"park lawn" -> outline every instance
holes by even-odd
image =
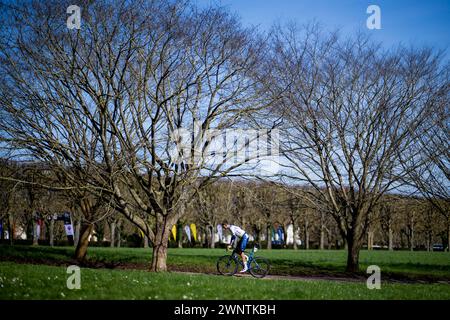
[[[126,270],[81,268],[81,290],[69,290],[66,285],[67,278],[66,267],[58,266],[19,264],[12,262],[0,262],[0,300],[13,299],[60,299],[64,300],[105,299],[136,299],[140,300],[155,299],[231,300],[242,299],[246,300],[273,299],[302,299],[359,300],[374,299],[378,300],[391,299],[434,299],[450,300],[450,286],[446,284],[410,284],[382,283],[380,290],[369,290],[364,282],[349,282],[325,280],[289,280],[259,279],[210,275],[183,274],[170,272],[160,273],[153,273],[141,270]]]
[[[362,250],[360,256],[360,275],[364,275],[368,265],[376,265],[380,267],[382,276],[393,279],[450,280],[450,253],[446,252],[400,251],[372,251]],[[346,251],[342,250],[272,250],[261,250],[256,253],[269,259],[272,265],[270,274],[277,275],[327,275],[334,276],[345,275]],[[89,247],[88,252],[88,261],[85,266],[110,268],[121,267],[143,269],[148,268],[151,257],[151,249],[137,248],[115,248]],[[76,263],[71,259],[74,249],[70,247],[21,246],[0,245],[0,256],[5,260],[46,264],[56,264],[65,265]],[[224,249],[183,248],[184,249],[170,248],[168,256],[168,270],[176,270],[209,273],[216,273],[215,263],[218,257],[226,254]]]
[[[427,252],[419,251],[415,252],[405,251],[372,251],[362,250],[360,254],[360,265],[361,273],[365,275],[365,271],[369,265],[376,265],[380,267],[382,274],[388,275],[394,278],[424,278],[429,279],[438,278],[450,280],[450,254],[447,252]],[[272,265],[271,274],[286,275],[335,275],[344,274],[347,256],[347,252],[343,250],[260,250],[255,254],[268,258]],[[169,253],[168,261],[173,266],[186,264],[186,261],[192,259],[192,264],[208,264],[213,256],[220,256],[224,254],[223,250],[199,249],[172,249]]]

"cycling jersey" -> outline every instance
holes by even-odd
[[[239,227],[234,225],[230,225],[229,228],[231,232],[234,235],[232,236],[236,236],[240,238],[243,237],[243,236],[246,232],[242,229]]]
[[[240,238],[239,244],[238,242],[236,249],[239,254],[245,250],[249,238],[245,231],[241,228],[237,226],[233,225],[230,225],[229,228],[232,234],[230,246],[231,245],[233,244],[236,237]]]

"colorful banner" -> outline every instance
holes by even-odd
[[[282,227],[280,226],[276,229],[272,229],[272,234],[273,240],[272,238],[272,243],[277,244],[283,244],[284,242],[284,232]]]
[[[283,228],[281,227],[278,228],[279,241],[284,242],[284,235]]]
[[[188,225],[185,226],[185,231],[187,235],[189,242],[191,242],[191,231]]]
[[[73,228],[72,224],[65,224],[64,227],[65,227],[65,231],[67,236],[72,236],[74,235]]]
[[[274,239],[273,239],[275,242],[280,240],[279,234],[277,231],[274,235]]]
[[[176,225],[173,225],[172,230],[171,230],[174,241],[176,241],[176,236],[177,230],[175,229],[177,229]]]
[[[190,226],[194,240],[197,241],[197,234],[196,225],[192,223]]]

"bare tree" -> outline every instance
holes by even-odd
[[[242,164],[224,161],[213,161],[204,154],[198,159],[195,150],[206,152],[212,138],[206,135],[208,129],[224,130],[235,125],[250,112],[264,106],[268,101],[259,92],[259,82],[251,75],[255,65],[262,60],[264,46],[250,30],[242,28],[237,20],[225,11],[212,8],[199,9],[183,2],[151,1],[122,1],[114,3],[106,1],[82,1],[82,25],[80,30],[68,30],[65,24],[68,1],[32,1],[30,6],[6,6],[0,47],[1,73],[5,80],[0,86],[0,100],[3,120],[0,125],[4,140],[11,148],[47,162],[63,171],[67,168],[76,167],[85,172],[89,180],[71,184],[74,189],[85,189],[97,197],[103,197],[140,229],[149,239],[153,247],[151,271],[165,271],[169,231],[184,212],[180,209],[200,190],[219,177],[223,176]],[[188,148],[176,149],[177,132],[187,129],[195,138],[188,142]]]
[[[303,216],[306,208],[302,203],[301,199],[291,194],[290,194],[284,204],[287,208],[288,221],[292,225],[293,231],[293,247],[296,251],[298,248],[296,238],[296,233],[300,218]]]
[[[195,209],[197,210],[196,217],[201,224],[205,226],[210,239],[209,244],[211,249],[215,247],[215,238],[217,225],[229,217],[232,210],[232,194],[235,189],[232,182],[224,181],[220,181],[208,188],[201,191],[197,194],[197,198],[195,202]]]
[[[400,230],[395,230],[397,229],[399,217],[398,212],[398,205],[400,198],[398,197],[391,197],[385,196],[382,201],[378,207],[378,212],[380,225],[382,230],[387,236],[387,244],[389,252],[394,250],[395,236],[399,234]],[[397,204],[397,207],[394,205]]]
[[[267,245],[267,249],[272,249],[272,231],[275,220],[274,216],[276,215],[279,202],[277,198],[279,189],[274,185],[267,183],[260,183],[255,186],[253,191],[250,195],[252,203],[258,210],[261,217],[265,225]]]
[[[0,159],[0,176],[4,177],[9,179],[0,179],[0,204],[1,208],[0,215],[0,221],[2,222],[4,231],[2,229],[2,234],[0,235],[0,239],[3,240],[6,232],[5,225],[9,226],[8,227],[8,235],[11,246],[13,243],[13,223],[12,210],[13,206],[14,195],[17,191],[18,183],[10,179],[17,175],[18,168],[13,164],[15,163],[10,162],[5,159]]]
[[[283,114],[285,121],[282,129],[281,153],[287,160],[280,175],[285,182],[299,181],[310,185],[314,191],[309,194],[322,207],[333,216],[348,247],[347,271],[352,272],[358,271],[360,249],[373,216],[374,209],[383,195],[399,187],[401,178],[408,172],[401,163],[408,160],[398,156],[414,144],[419,130],[429,115],[440,103],[443,88],[448,88],[448,82],[442,81],[441,58],[430,50],[401,49],[385,51],[362,35],[346,40],[340,40],[336,34],[326,35],[315,26],[308,26],[300,30],[294,27],[274,31],[273,50],[275,54],[273,72],[269,86],[271,90],[281,92],[282,98],[278,100],[278,114]]]
[[[439,88],[440,102],[427,119],[427,128],[419,132],[416,143],[410,152],[415,157],[409,157],[405,162],[405,167],[412,168],[405,180],[415,187],[419,192],[444,218],[446,222],[447,232],[447,248],[450,253],[450,150],[450,135],[449,122],[450,118],[449,101],[450,101],[449,92],[450,88],[448,66],[447,67],[447,73],[442,76],[444,84]]]

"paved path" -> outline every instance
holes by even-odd
[[[272,275],[268,275],[261,280],[288,280],[309,281],[324,280],[328,281],[351,282],[364,282],[367,280],[363,278],[336,277],[322,276],[292,276]],[[217,273],[205,273],[195,272],[175,271],[171,271],[171,272],[183,274],[197,275],[201,274],[205,275],[209,275],[222,276]],[[240,274],[238,273],[234,275],[234,277],[251,278],[255,278],[248,274]]]
[[[261,280],[285,280],[308,281],[315,281],[319,280],[326,281],[344,282],[361,283],[365,283],[367,279],[361,276],[353,277],[344,277],[322,276],[294,276],[272,275],[268,275]],[[397,283],[412,284],[410,283],[423,284],[429,283],[431,282],[420,280],[409,280],[381,279],[385,282],[390,283]],[[216,273],[186,272],[188,271],[169,271],[171,272],[183,274],[200,275],[198,274],[217,276],[221,276],[220,274]],[[254,278],[249,273],[243,274],[236,273],[233,277]],[[442,280],[440,281],[435,281],[432,283],[450,284],[450,281]]]

